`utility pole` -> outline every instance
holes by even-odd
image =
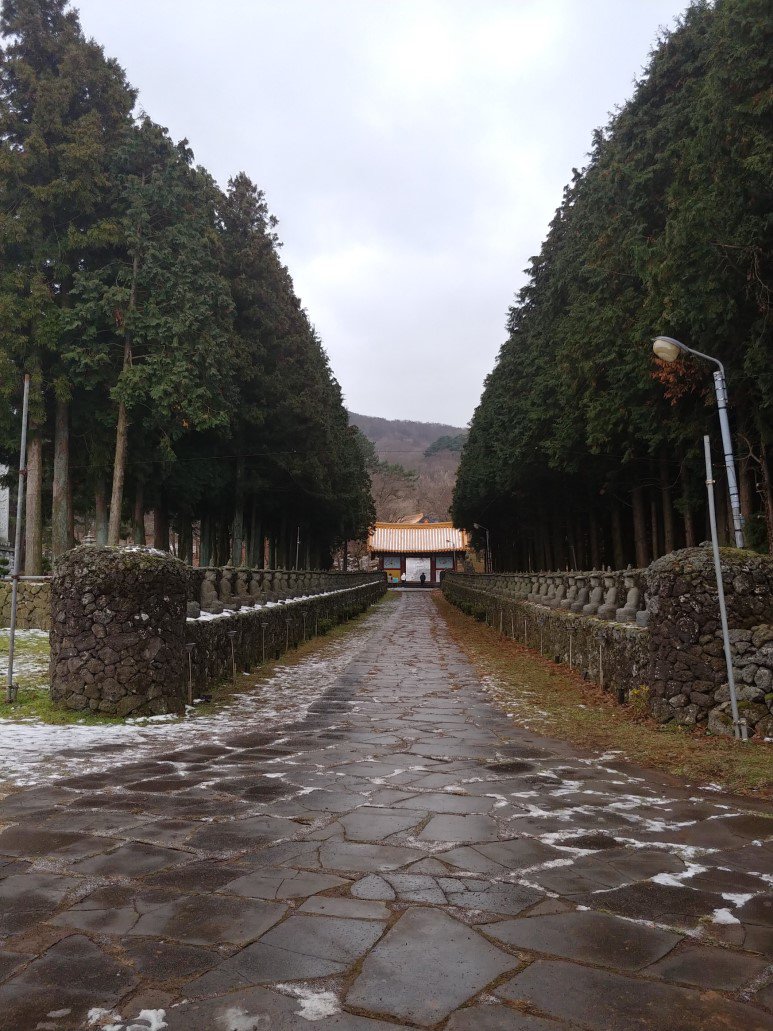
[[[13,681],[14,656],[18,598],[18,588],[21,560],[21,536],[23,517],[24,490],[27,471],[26,464],[28,410],[30,376],[26,373],[24,380],[18,490],[17,495],[17,510],[15,532],[14,559],[12,577],[12,590],[7,682],[7,695],[6,699],[9,704],[15,701],[17,689]]]

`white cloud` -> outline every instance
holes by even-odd
[[[76,0],[85,27],[124,65],[148,112],[178,136],[188,136],[199,160],[222,181],[242,168],[265,190],[285,243],[284,255],[300,295],[324,341],[351,408],[371,414],[466,423],[504,336],[505,316],[530,256],[536,253],[573,167],[583,165],[593,129],[628,96],[661,24],[671,22],[686,0],[481,0],[134,0],[130,3]]]

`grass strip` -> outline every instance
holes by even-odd
[[[578,673],[541,656],[506,637],[492,627],[466,616],[436,591],[434,599],[452,637],[484,677],[492,678],[489,685],[496,701],[518,725],[546,736],[562,739],[591,750],[619,751],[632,762],[664,771],[698,785],[716,785],[731,791],[760,798],[773,798],[773,745],[756,740],[744,745],[727,738],[708,735],[703,727],[691,730],[672,724],[659,724],[646,713],[644,699],[624,705]]]

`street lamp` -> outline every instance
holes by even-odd
[[[456,549],[455,542],[450,539],[446,539],[446,543],[450,544],[452,549],[453,555],[453,566],[452,571],[455,572],[456,562]]]
[[[489,529],[478,523],[473,524],[474,529],[484,530],[486,535],[486,572],[490,574],[491,570],[490,547]]]
[[[722,441],[734,527],[735,546],[744,548],[743,524],[727,409],[728,398],[724,366],[718,359],[693,349],[673,338],[665,336],[657,336],[653,342],[653,351],[657,357],[669,363],[675,361],[681,353],[688,353],[713,363],[718,367],[713,374],[714,384],[718,407]]]

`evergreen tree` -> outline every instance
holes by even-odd
[[[762,0],[722,0],[693,3],[676,29],[662,37],[632,98],[594,138],[588,168],[576,172],[508,320],[509,336],[488,379],[462,457],[453,507],[456,522],[469,528],[476,520],[491,526],[497,564],[513,568],[645,564],[654,556],[700,539],[703,510],[700,466],[702,433],[716,425],[710,368],[689,360],[668,367],[652,358],[649,345],[655,334],[668,333],[725,361],[745,458],[741,466],[741,491],[751,544],[773,543],[770,463],[773,356],[770,327],[771,191],[771,18]],[[728,528],[725,497],[719,507],[721,529]]]
[[[0,58],[0,343],[13,372],[2,380],[5,403],[10,406],[24,370],[32,376],[27,492],[26,573],[40,573],[42,558],[44,443],[53,421],[54,437],[52,547],[55,556],[67,548],[71,535],[69,452],[70,403],[82,384],[78,373],[83,364],[82,343],[69,327],[73,280],[96,262],[105,237],[110,235],[112,184],[109,172],[110,154],[129,124],[134,95],[117,63],[106,58],[98,45],[84,38],[75,12],[66,10],[66,0],[5,0],[0,15],[0,31],[7,42]]]

